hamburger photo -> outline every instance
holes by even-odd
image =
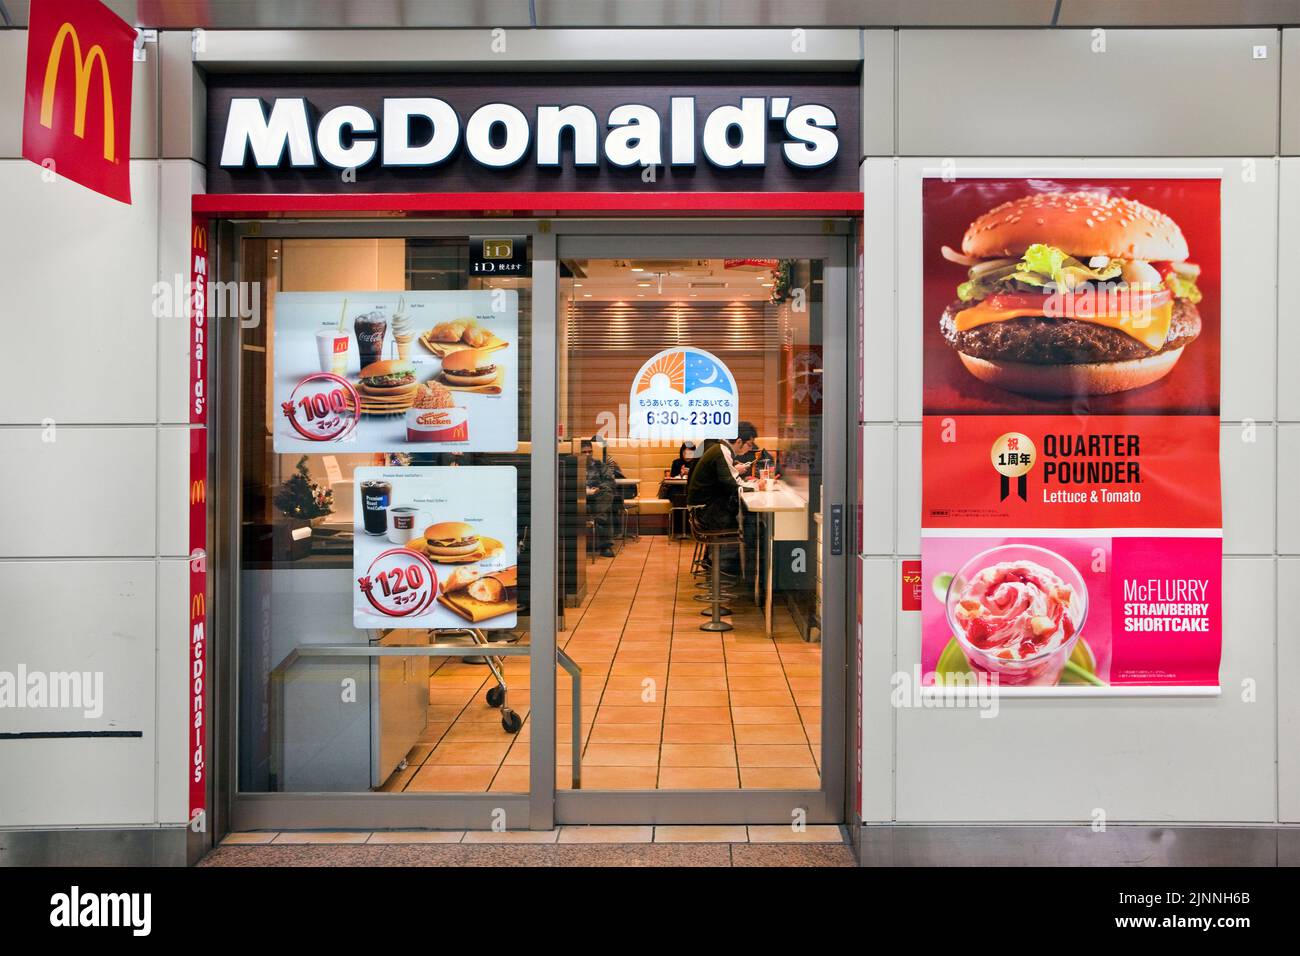
[[[1036,396],[1075,396],[1116,393],[1146,386],[1166,376],[1201,332],[1197,266],[1188,261],[1189,249],[1180,227],[1167,215],[1140,202],[1095,191],[1036,193],[1005,203],[979,216],[966,230],[959,252],[944,245],[943,257],[968,269],[967,277],[940,319],[940,333],[970,373],[980,380],[1010,392]]]
[[[459,387],[472,387],[496,384],[499,373],[498,366],[490,360],[489,353],[474,349],[464,349],[446,355],[443,359],[442,370],[442,379],[449,385]]]
[[[441,522],[427,527],[424,532],[426,554],[432,558],[463,558],[480,550],[481,542],[479,534],[470,524],[463,522]]]
[[[398,396],[413,391],[416,384],[415,368],[408,362],[397,360],[383,360],[371,364],[361,369],[359,379],[360,390],[365,394],[377,397],[388,395]]]

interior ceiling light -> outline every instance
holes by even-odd
[[[631,267],[629,271],[639,273],[645,271],[643,267]]]

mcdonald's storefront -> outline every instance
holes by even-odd
[[[329,29],[198,27],[160,11],[158,28],[97,19],[98,0],[75,0],[73,16],[0,28],[0,266],[10,308],[0,326],[11,373],[0,383],[0,458],[0,537],[0,862],[194,864],[233,834],[382,834],[633,826],[790,827],[877,863],[1075,860],[1252,863],[1285,857],[1300,808],[1285,701],[1257,707],[1225,691],[1249,676],[1265,701],[1300,667],[1283,640],[1279,599],[1300,570],[1294,515],[1275,479],[1300,462],[1297,404],[1272,356],[1298,344],[1278,320],[1276,265],[1290,253],[1300,154],[1283,132],[1296,112],[1294,27],[1113,31],[1105,59],[1088,29],[848,27],[414,28],[340,23]],[[1171,346],[1156,378],[1054,404],[981,355],[966,354],[1032,313],[1029,286],[1077,264],[1080,274],[1153,274],[1160,291],[1091,321],[1072,349],[1121,338],[1123,357],[1142,356],[1125,321],[1151,316]],[[1114,252],[1065,254],[1036,273],[1028,248],[984,250],[972,242],[993,219],[1090,191],[1173,229],[1136,267]],[[969,120],[987,110],[961,66],[975,42],[987,48],[985,89],[1040,90],[1049,103],[1112,81],[1172,84],[1158,111],[1110,101],[1122,117],[1105,148],[1072,128],[1050,143]],[[1116,608],[1144,604],[1097,577],[1125,552],[1187,570],[1169,601],[1194,610],[1183,653],[1122,667],[1130,640]],[[1146,525],[1107,498],[1112,528],[1048,500],[1045,465],[1166,477],[1132,485],[1173,502]],[[981,573],[1010,564],[1042,585],[1042,609],[1012,649],[970,625]],[[4,697],[20,672],[79,675],[71,698]],[[1014,685],[993,701],[945,681],[992,674]],[[1114,826],[1104,845],[1075,840],[1102,800]],[[981,446],[957,463],[953,430]],[[956,777],[991,796],[973,808]]]

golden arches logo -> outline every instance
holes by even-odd
[[[205,595],[200,591],[192,596],[191,609],[191,618],[195,619],[203,616],[205,612]]]
[[[190,499],[191,504],[205,503],[206,497],[205,479],[197,479],[192,481]]]
[[[208,245],[208,237],[207,230],[204,226],[194,225],[192,247],[201,251],[207,251]]]
[[[97,61],[99,65],[102,80],[104,132],[103,146],[104,158],[111,163],[115,158],[114,108],[107,56],[98,43],[90,47],[83,59],[80,41],[76,28],[69,22],[65,22],[57,32],[48,57],[41,104],[40,123],[47,128],[53,129],[53,109],[59,69],[65,42],[71,40],[75,79],[74,135],[84,140],[90,81]]]

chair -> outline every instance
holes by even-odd
[[[734,545],[738,547],[743,560],[743,539],[739,526],[725,529],[704,529],[700,523],[700,516],[705,505],[692,505],[687,507],[687,515],[692,536],[698,545],[708,548],[710,555],[711,587],[707,599],[711,606],[709,610],[701,613],[710,615],[710,620],[701,625],[699,629],[710,632],[723,632],[732,630],[734,625],[721,619],[723,615],[730,615],[731,611],[722,607],[723,596],[721,566],[721,548],[726,545]]]

